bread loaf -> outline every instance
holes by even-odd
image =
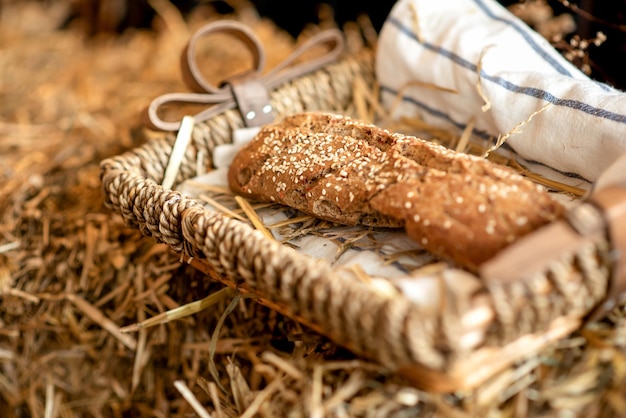
[[[454,152],[443,147],[417,138],[389,132],[378,127],[340,116],[320,113],[304,113],[284,118],[281,122],[264,127],[251,142],[238,152],[230,167],[228,177],[230,186],[235,192],[257,200],[277,202],[330,221],[351,225],[359,224],[382,227],[405,227],[409,235],[432,253],[473,269],[516,239],[562,215],[563,209],[544,189],[507,168],[473,156]]]

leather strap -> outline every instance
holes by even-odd
[[[269,93],[256,73],[250,72],[229,80],[229,84],[237,106],[243,118],[244,123],[247,127],[258,126],[270,123],[274,120],[273,108],[270,103]]]
[[[273,118],[269,97],[269,92],[289,81],[300,77],[323,67],[337,59],[344,49],[344,41],[341,32],[336,29],[326,30],[315,35],[299,46],[281,63],[264,75],[265,54],[259,39],[247,26],[236,21],[223,20],[208,24],[198,30],[191,38],[182,55],[181,64],[183,78],[187,86],[196,93],[169,93],[155,98],[150,104],[147,111],[149,127],[160,130],[173,131],[180,129],[180,121],[164,121],[158,114],[161,106],[172,103],[201,104],[212,105],[193,116],[196,122],[205,121],[227,110],[238,107],[246,126],[255,126],[271,122]],[[241,41],[250,52],[253,58],[253,69],[225,81],[217,87],[203,78],[195,57],[197,43],[203,37],[216,33],[222,33],[232,36]],[[324,54],[315,58],[296,63],[300,57],[317,46],[326,46],[330,49]]]
[[[565,255],[570,254],[590,240],[598,239],[604,234],[603,230],[590,231],[585,235],[581,235],[567,220],[563,219],[543,227],[519,240],[502,251],[480,267],[479,272],[482,279],[488,284],[503,284],[522,280],[548,271],[550,263],[555,260],[562,259]]]
[[[626,301],[626,188],[618,185],[611,185],[593,193],[586,201],[571,209],[565,218],[544,227],[521,239],[501,252],[491,260],[481,266],[479,273],[486,284],[501,284],[521,280],[548,271],[550,262],[572,253],[586,243],[608,238],[613,251],[611,260],[612,266],[610,283],[604,300],[588,315],[588,319],[593,320],[601,317],[620,303]]]
[[[200,93],[207,93],[220,94],[225,92],[225,89],[216,87],[204,78],[195,56],[198,42],[203,38],[209,35],[219,33],[228,35],[242,42],[248,51],[252,54],[253,62],[253,72],[260,73],[263,69],[265,65],[265,54],[261,42],[253,32],[246,26],[235,21],[225,20],[215,22],[205,25],[199,29],[192,35],[181,56],[181,68],[183,79],[188,87],[194,91]]]

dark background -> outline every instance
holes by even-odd
[[[548,4],[555,10],[555,14],[570,13],[575,19],[578,28],[575,34],[584,39],[593,39],[599,30],[607,34],[607,41],[599,47],[591,46],[588,50],[593,78],[626,91],[626,66],[623,61],[626,56],[626,0],[571,0],[572,4],[594,16],[592,20],[571,11],[556,0],[548,0]],[[367,14],[378,31],[395,2],[391,0],[375,1],[339,0],[327,0],[323,2],[316,0],[251,0],[261,15],[272,19],[275,23],[296,37],[308,23],[317,23],[319,19],[319,5],[324,3],[332,7],[335,19],[339,25],[349,21],[355,21],[360,14]],[[125,7],[124,12],[114,21],[105,21],[98,13],[98,3],[111,0],[76,0],[77,6],[75,16],[85,17],[93,23],[89,27],[92,35],[100,31],[122,31],[129,27],[150,27],[154,13],[146,0],[114,0]],[[200,0],[172,0],[171,2],[185,14],[202,4],[210,4],[221,13],[230,13],[232,9],[228,2]],[[498,0],[505,6],[520,2],[516,0]]]

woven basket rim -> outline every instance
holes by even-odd
[[[375,360],[387,367],[401,372],[417,385],[431,390],[446,391],[475,386],[520,357],[566,335],[578,327],[587,311],[602,298],[602,292],[587,284],[581,275],[571,274],[563,279],[575,287],[587,289],[588,301],[568,300],[564,289],[558,293],[560,308],[538,322],[536,312],[532,315],[511,306],[534,296],[531,284],[509,283],[486,288],[469,301],[452,300],[438,312],[427,315],[403,295],[385,295],[355,279],[338,275],[330,267],[269,240],[260,233],[240,222],[207,210],[199,202],[176,191],[163,189],[160,185],[174,141],[173,135],[165,135],[124,154],[104,160],[100,166],[106,206],[122,216],[127,224],[168,245],[199,270],[233,288],[259,295],[258,301],[311,327],[361,355]],[[373,51],[350,56],[278,89],[272,95],[274,108],[285,111],[299,110],[294,98],[301,100],[300,107],[309,110],[344,110],[351,105],[351,80],[358,76],[373,82]],[[210,164],[214,146],[229,141],[230,131],[244,125],[236,110],[229,110],[200,125],[194,133],[194,141],[187,152],[176,183],[191,177],[200,151],[204,154],[205,164]],[[477,303],[490,307],[496,312],[493,327],[480,349],[471,353],[458,348],[459,306]],[[344,95],[335,109],[316,109],[316,87],[339,79],[344,84],[332,86],[333,94]],[[518,331],[511,329],[521,311],[527,326]],[[606,242],[584,251],[597,252],[608,246]],[[484,367],[484,358],[490,358],[492,363]],[[596,284],[595,288],[602,288],[603,283]],[[384,338],[370,338],[379,334]]]

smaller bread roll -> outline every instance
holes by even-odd
[[[541,187],[531,182],[512,170],[484,159],[453,151],[424,140],[395,133],[345,117],[322,113],[303,113],[287,117],[277,123],[263,127],[254,139],[239,151],[228,170],[229,186],[237,193],[257,200],[281,203],[317,217],[341,224],[386,227],[405,227],[408,234],[430,252],[473,270],[513,241],[562,215],[564,209]]]

